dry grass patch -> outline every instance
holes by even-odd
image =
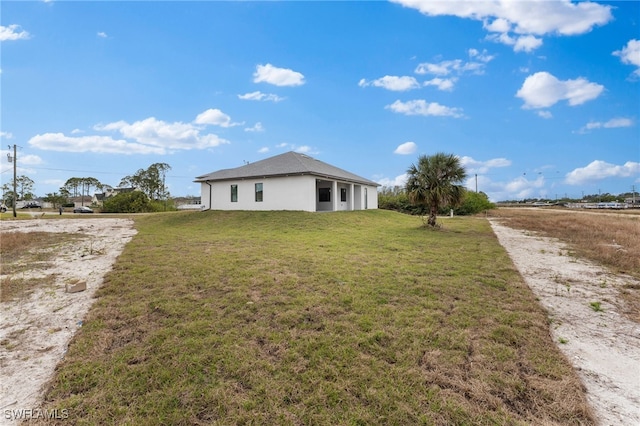
[[[640,211],[628,211],[623,214],[599,211],[588,212],[542,209],[500,208],[490,212],[492,216],[502,218],[509,227],[540,233],[545,236],[556,238],[566,243],[570,249],[569,255],[583,257],[609,268],[616,273],[627,274],[640,279],[640,218]],[[621,293],[627,304],[631,318],[637,322],[640,317],[640,288],[630,285],[622,289]],[[606,286],[606,280],[601,284]]]
[[[50,262],[56,255],[56,248],[62,244],[73,240],[77,236],[70,234],[62,235],[57,233],[37,232],[24,233],[20,232],[8,232],[2,234],[0,242],[0,269],[2,273],[0,280],[0,302],[4,302],[18,298],[24,297],[36,288],[51,282],[51,278],[25,276],[20,273],[32,268],[37,264],[39,270],[46,270]]]

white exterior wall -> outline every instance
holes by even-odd
[[[376,186],[372,186],[362,185],[359,190],[354,191],[359,198],[355,200],[356,210],[373,209],[378,209],[378,192]]]
[[[290,210],[315,211],[315,176],[294,176],[290,177],[280,177],[217,182],[211,183],[211,193],[213,200],[211,204],[209,186],[206,182],[201,183],[202,204],[207,208],[215,210]],[[263,183],[263,202],[255,202],[255,183]],[[231,202],[231,185],[238,185],[238,202]]]
[[[206,182],[201,182],[201,201],[203,208],[215,210],[276,210],[319,211],[354,210],[378,209],[378,194],[377,187],[357,184],[322,180],[316,182],[317,176],[292,176],[290,177],[278,177],[258,179],[234,180],[210,183],[211,189]],[[318,187],[326,187],[331,188],[331,201],[320,203],[318,197]],[[263,202],[255,202],[255,183],[263,183]],[[231,185],[238,185],[238,202],[231,202]],[[340,196],[340,188],[347,188],[347,202],[342,202]],[[209,199],[212,194],[213,202]]]

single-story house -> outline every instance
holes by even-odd
[[[127,193],[136,190],[136,188],[130,187],[118,187],[114,188],[112,187],[108,187],[101,193],[95,193],[92,199],[92,204],[96,205],[103,206],[105,200],[121,193]]]
[[[378,209],[377,183],[313,158],[302,153],[289,152],[235,168],[216,171],[196,178],[194,182],[201,182],[201,201],[204,209],[223,210],[271,210],[330,211]]]

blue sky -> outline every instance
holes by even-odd
[[[449,153],[459,155],[469,174],[468,188],[486,192],[492,200],[568,197],[601,192],[618,193],[640,190],[640,2],[500,1],[432,1],[402,0],[391,2],[120,2],[4,1],[0,2],[2,183],[11,180],[11,167],[6,158],[8,145],[18,145],[18,173],[34,179],[36,196],[57,191],[69,177],[92,177],[116,187],[121,178],[160,161],[173,167],[166,179],[172,196],[199,195],[199,186],[192,182],[196,176],[295,150],[388,186],[403,184],[407,168],[422,154]]]

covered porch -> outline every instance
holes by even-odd
[[[315,195],[316,205],[316,211],[341,211],[364,210],[369,208],[369,187],[355,183],[345,182],[334,180],[316,179]]]

